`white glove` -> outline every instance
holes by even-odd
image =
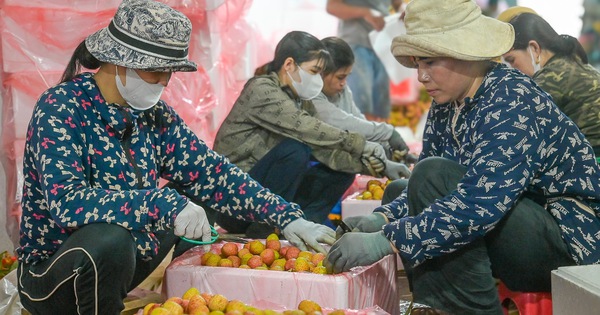
[[[385,150],[381,144],[373,142],[367,141],[365,144],[361,157],[361,161],[369,171],[371,176],[378,177],[382,177],[380,175],[383,171],[385,167],[384,162],[387,159]]]
[[[411,172],[409,168],[404,164],[395,162],[388,160],[386,161],[385,162],[385,168],[384,172],[383,172],[386,177],[393,180],[403,178],[407,178],[410,176]]]
[[[335,242],[336,237],[335,231],[327,226],[308,221],[302,218],[299,218],[286,226],[282,231],[283,235],[288,241],[302,250],[308,250],[307,246],[318,252],[326,254],[327,252],[319,242],[322,242],[331,245]]]
[[[211,231],[205,210],[201,207],[190,201],[185,207],[177,216],[174,223],[174,231],[175,235],[185,237],[189,239],[200,239],[205,242],[211,241]]]
[[[386,155],[385,150],[381,144],[374,142],[366,141],[362,152],[361,157],[367,159],[373,156],[378,158],[382,160],[386,160]]]
[[[383,174],[386,168],[386,165],[387,159],[383,159],[383,160],[377,157],[373,156],[371,156],[368,160],[370,166],[374,172],[375,173],[374,177],[383,177],[382,173]]]

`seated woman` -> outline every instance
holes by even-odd
[[[353,68],[354,60],[354,55],[350,46],[343,39],[336,37],[328,37],[321,40],[331,57],[332,62],[328,63],[322,73],[323,81],[323,90],[312,100],[317,112],[316,117],[338,128],[360,133],[369,141],[381,143],[387,149],[388,157],[396,161],[410,163],[416,162],[417,156],[408,153],[409,149],[404,140],[391,124],[367,120],[355,103],[350,88],[347,84],[347,79]]]
[[[418,69],[418,78],[433,99],[424,134],[423,151],[408,181],[408,185],[395,200],[374,210],[372,214],[343,220],[349,227],[360,231],[341,234],[328,253],[325,263],[329,270],[340,273],[356,266],[370,264],[389,254],[398,253],[404,262],[415,302],[422,303],[452,314],[502,314],[496,283],[498,278],[510,289],[516,291],[551,291],[551,271],[561,266],[600,264],[600,233],[600,166],[596,163],[591,146],[579,129],[529,76],[494,61],[513,47],[514,33],[512,25],[482,15],[480,8],[471,0],[412,0],[406,7],[405,16],[406,34],[395,37],[391,45],[392,53],[401,64]]]
[[[163,3],[152,0],[129,0],[121,2],[109,25],[87,36],[74,51],[59,84],[49,88],[39,97],[30,120],[24,152],[22,214],[20,222],[19,259],[17,273],[20,302],[29,314],[122,314],[126,295],[151,274],[172,250],[174,258],[191,244],[180,237],[208,242],[211,238],[211,228],[204,208],[185,196],[204,201],[204,206],[251,220],[266,222],[278,226],[287,240],[302,248],[325,252],[321,242],[333,244],[335,233],[331,228],[305,220],[300,207],[270,192],[225,158],[211,150],[190,129],[172,107],[160,98],[174,71],[197,71],[197,65],[187,57],[193,23],[183,14]],[[185,194],[158,185],[162,178],[180,186]]]
[[[531,13],[521,13],[509,20],[515,31],[515,39],[512,49],[503,55],[504,60],[512,66],[532,78],[544,91],[548,92],[559,109],[572,119],[592,145],[596,157],[600,157],[600,90],[597,86],[600,81],[600,72],[588,63],[588,58],[583,48],[577,39],[568,35],[559,35],[541,16]]]
[[[354,180],[355,174],[367,171],[367,167],[374,156],[383,166],[382,174],[392,178],[408,176],[409,171],[403,164],[387,162],[383,147],[377,143],[366,141],[363,135],[334,127],[316,118],[314,106],[310,100],[320,93],[323,83],[320,74],[330,60],[329,54],[319,40],[306,32],[294,31],[285,35],[277,45],[274,58],[268,67],[268,74],[256,76],[248,81],[230,112],[220,127],[215,140],[214,149],[224,155],[264,186],[288,200],[298,203],[309,220],[320,223],[325,222],[330,211]],[[272,227],[242,221],[242,216],[231,218],[226,215],[217,215],[216,222],[231,233],[245,233],[250,237],[262,237],[273,231]]]

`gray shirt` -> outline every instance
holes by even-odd
[[[356,18],[358,19],[340,20],[338,27],[338,36],[347,42],[350,46],[357,45],[372,48],[368,35],[374,28],[362,18]],[[348,5],[363,7],[367,7],[379,12],[380,12],[383,17],[389,15],[389,11],[391,4],[391,0],[344,0],[343,2]]]
[[[340,129],[358,133],[364,136],[368,141],[379,142],[387,142],[391,136],[394,129],[392,125],[385,123],[366,120],[364,115],[360,111],[354,102],[351,91],[346,85],[342,92],[332,97],[328,97],[322,92],[312,100],[316,110],[316,117],[325,122]]]

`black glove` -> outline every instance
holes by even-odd
[[[388,141],[392,151],[399,151],[404,153],[404,154],[408,153],[409,149],[407,145],[397,130],[394,129],[391,136]]]

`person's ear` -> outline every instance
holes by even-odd
[[[294,59],[291,57],[287,57],[283,64],[283,69],[290,73],[296,70],[296,67]]]
[[[540,56],[541,56],[542,52],[541,46],[534,40],[530,40],[528,43],[528,44],[531,49],[535,59],[538,60],[539,60]]]

